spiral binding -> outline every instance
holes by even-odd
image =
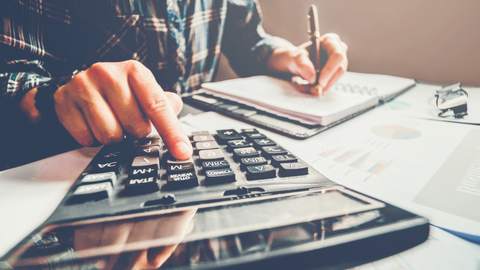
[[[369,88],[366,86],[362,86],[355,84],[353,85],[349,83],[337,83],[335,86],[335,90],[340,91],[348,92],[353,93],[365,94],[372,95],[377,95],[378,93],[378,91],[376,87]]]

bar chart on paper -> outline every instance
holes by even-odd
[[[394,120],[390,119],[369,121],[355,125],[349,125],[339,126],[331,136],[324,134],[320,143],[315,147],[304,150],[309,153],[307,159],[320,170],[337,176],[341,176],[350,181],[360,182],[370,185],[376,185],[389,180],[390,187],[395,179],[406,179],[394,184],[405,185],[408,179],[412,179],[411,172],[413,171],[419,175],[425,172],[425,178],[431,177],[427,174],[427,168],[418,162],[419,158],[426,161],[434,159],[440,156],[437,152],[441,151],[436,145],[434,136],[426,127],[424,122],[413,119],[404,118]],[[418,150],[422,149],[420,153],[416,151],[416,158],[412,159],[412,149]],[[411,185],[420,185],[419,183],[411,183]]]
[[[385,156],[377,149],[383,149],[389,146],[390,143],[370,139],[365,141],[361,147],[349,146],[348,145],[332,147],[328,147],[328,146],[319,153],[314,163],[326,159],[332,161],[334,165],[337,164],[344,168],[346,174],[352,173],[355,169],[373,175],[379,175],[395,161]]]

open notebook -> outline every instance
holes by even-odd
[[[328,91],[324,92],[322,96],[317,98],[299,91],[290,82],[267,76],[255,76],[246,78],[227,80],[219,82],[201,84],[205,93],[231,100],[273,113],[295,119],[308,124],[325,126],[356,113],[372,107],[391,99],[415,85],[415,80],[385,75],[348,72]]]

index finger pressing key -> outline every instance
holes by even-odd
[[[131,62],[127,68],[129,68],[128,79],[131,88],[134,93],[141,108],[153,124],[166,144],[169,150],[176,159],[184,160],[191,157],[193,150],[190,141],[180,125],[178,121],[177,116],[167,97],[161,87],[157,83],[152,73],[148,69],[138,62]]]

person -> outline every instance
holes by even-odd
[[[192,155],[192,147],[176,116],[183,106],[178,94],[199,89],[201,84],[214,80],[221,52],[227,57],[231,66],[240,77],[263,74],[274,76],[297,75],[310,82],[316,81],[314,67],[308,56],[309,42],[296,47],[284,39],[267,35],[262,27],[260,7],[256,0],[193,0],[135,1],[77,0],[73,1],[41,0],[24,1],[6,0],[0,2],[1,23],[0,44],[0,147],[3,162],[12,167],[78,147],[120,142],[125,135],[139,139],[150,133],[153,125],[175,158],[186,159]],[[319,80],[321,88],[328,90],[347,69],[347,45],[335,34],[325,34],[320,39],[323,66]]]

